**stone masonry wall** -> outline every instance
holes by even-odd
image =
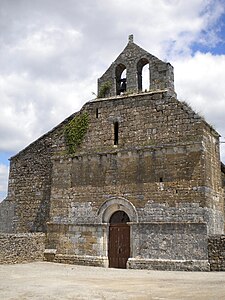
[[[15,232],[33,232],[38,231],[42,232],[46,230],[45,226],[46,218],[48,218],[49,206],[49,198],[51,187],[51,168],[49,140],[45,139],[41,139],[26,149],[20,154],[15,157],[11,160],[9,182],[9,187],[8,198],[15,203],[15,215],[13,227]]]
[[[179,222],[175,223],[171,222],[152,222],[150,223],[132,224],[133,247],[133,256],[135,257],[149,259],[178,260],[207,260],[207,228],[205,223],[195,223],[191,222],[187,223]]]
[[[132,246],[132,256],[128,261],[128,268],[141,269],[175,270],[192,271],[209,271],[209,266],[207,252],[207,227],[205,223],[197,223],[191,222],[187,223],[181,222],[151,222],[147,223],[131,224]]]
[[[168,144],[193,144],[197,142],[202,142],[203,129],[201,118],[195,113],[185,104],[172,97],[166,92],[159,91],[159,92],[146,93],[127,96],[121,96],[113,99],[97,100],[87,103],[83,108],[81,112],[86,111],[89,115],[89,129],[78,152],[93,152],[109,151],[115,149],[130,148],[148,146],[159,146],[163,147]],[[119,136],[118,145],[114,145],[114,136],[113,134],[115,121],[119,123]],[[98,109],[98,114],[96,117],[96,109]]]
[[[223,217],[218,219],[218,215],[212,215],[208,222],[209,222],[211,228],[214,228],[214,231],[211,231],[210,234],[218,234],[219,230],[218,229],[223,227],[224,221],[224,193],[223,188],[221,182],[221,164],[220,159],[218,138],[211,134],[210,127],[206,126],[204,129],[203,141],[204,153],[203,159],[204,159],[202,171],[205,175],[205,182],[204,187],[207,201],[206,206],[215,211],[221,211]],[[222,229],[220,233],[225,233]]]
[[[108,266],[107,251],[107,246],[106,237],[107,227],[101,224],[83,224],[78,225],[72,224],[53,224],[49,223],[46,244],[46,252],[55,253],[54,255],[50,254],[45,254],[45,259],[49,261],[59,262],[64,263],[68,263],[95,266]]]
[[[0,203],[0,234],[1,232],[8,233],[12,233],[13,231],[13,222],[15,215],[15,203],[12,201],[8,201],[10,200],[6,199]]]
[[[209,257],[210,269],[212,271],[225,271],[225,235],[213,235],[215,236],[210,236],[208,242],[208,253]]]
[[[203,221],[204,215],[207,215],[204,206],[204,192],[197,188],[201,180],[201,170],[199,162],[200,153],[194,151],[191,155],[193,167],[172,149],[166,149],[164,154],[159,154],[157,150],[147,148],[140,151],[118,152],[105,154],[91,155],[80,155],[72,159],[61,159],[54,162],[51,201],[51,220],[54,222],[65,223],[69,222],[84,223],[95,223],[101,221],[96,218],[98,207],[111,197],[124,197],[135,205],[139,215],[139,220],[144,221]],[[183,166],[177,170],[176,165]],[[159,182],[161,177],[164,182]],[[190,185],[190,178],[192,181]]]
[[[57,154],[52,158],[53,167],[52,172],[51,207],[50,218],[52,225],[66,227],[77,225],[76,233],[82,240],[82,226],[94,224],[99,225],[102,221],[98,216],[98,210],[105,201],[121,197],[127,200],[136,208],[139,223],[133,224],[131,237],[133,250],[132,257],[129,263],[129,267],[135,268],[143,263],[150,267],[157,264],[157,260],[164,260],[165,264],[162,268],[176,269],[178,264],[181,270],[208,270],[207,249],[207,232],[216,233],[221,233],[223,229],[223,211],[219,203],[221,202],[220,186],[212,186],[206,171],[210,167],[210,163],[206,164],[204,160],[212,155],[212,162],[214,169],[219,161],[216,151],[212,152],[213,145],[209,137],[213,135],[213,144],[218,138],[217,134],[197,115],[185,104],[180,103],[165,92],[157,92],[125,97],[88,102],[80,112],[87,112],[89,116],[89,126],[88,131],[81,145],[73,155],[67,155]],[[55,245],[60,260],[64,261],[66,254],[69,261],[73,255],[80,256],[73,259],[79,263],[79,259],[87,255],[95,257],[100,257],[106,255],[98,245],[98,254],[93,247],[96,243],[86,241],[87,245],[82,249],[66,231],[55,239]],[[114,145],[114,122],[119,122],[118,145]],[[218,195],[217,205],[213,205],[214,198],[206,191],[211,191]],[[54,233],[49,232],[49,241],[54,241]],[[218,172],[214,171],[213,180],[217,178]],[[146,247],[145,251],[139,248],[142,244]],[[66,249],[74,249],[69,253],[65,253]],[[171,267],[169,261],[174,261]]]
[[[45,235],[40,233],[25,233],[21,234],[0,234],[0,264],[6,264],[19,263],[35,261],[39,260],[43,260],[43,256],[45,247]]]
[[[64,125],[75,115],[73,115],[64,121],[55,128],[31,144],[15,156],[11,158],[10,163],[9,186],[7,198],[0,205],[1,216],[0,223],[0,232],[7,232],[11,233],[16,232],[46,232],[46,222],[49,218],[51,184],[52,161],[51,163],[51,157],[55,150],[60,151],[60,145],[64,144],[64,138],[63,131]]]
[[[169,96],[166,92],[153,92],[129,97],[125,96],[113,99],[98,100],[87,103],[80,112],[87,112],[89,116],[89,128],[82,144],[74,155],[69,156],[58,153],[53,158],[52,186],[51,199],[51,221],[62,223],[74,222],[83,223],[97,223],[95,216],[99,206],[111,197],[123,197],[130,201],[138,210],[140,220],[147,221],[180,221],[207,222],[211,233],[221,233],[223,229],[223,210],[221,206],[221,191],[218,185],[214,193],[218,196],[215,206],[212,197],[207,194],[207,190],[214,191],[214,187],[208,184],[206,170],[210,166],[205,164],[206,153],[208,145],[204,140],[204,136],[209,134],[205,122],[186,105]],[[119,140],[118,145],[114,145],[114,121],[119,122]],[[215,168],[219,160],[217,153],[213,158]],[[215,141],[218,139],[218,135],[210,129]],[[215,181],[218,174],[216,170]],[[95,114],[98,108],[98,115]]]
[[[221,178],[222,186],[224,193],[223,191],[224,205],[224,220],[225,218],[225,166],[222,162],[221,164]],[[225,231],[225,221],[224,223],[224,233]]]
[[[88,224],[84,225],[62,224],[48,224],[47,244],[47,248],[52,249],[57,249],[57,253],[63,254],[74,255],[88,255],[99,256],[106,255],[106,251],[105,244],[103,241],[105,235],[106,229],[103,225],[94,225]]]

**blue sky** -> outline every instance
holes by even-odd
[[[215,31],[217,37],[215,41],[211,43],[207,43],[207,39],[206,38],[206,43],[201,43],[197,40],[191,45],[192,53],[199,51],[203,53],[211,52],[214,55],[224,55],[225,53],[225,18],[224,11],[212,26],[212,28],[210,28],[203,30],[203,35],[205,34],[207,37],[208,31],[212,30]],[[221,1],[221,5],[222,4],[222,2],[225,7],[225,2]]]
[[[221,140],[225,141],[225,18],[225,0],[138,0],[84,0],[80,1],[68,0],[61,1],[47,0],[1,0],[0,19],[0,105],[1,109],[0,132],[0,200],[4,198],[6,194],[8,177],[8,158],[15,154],[77,110],[87,101],[93,98],[92,92],[96,92],[97,80],[122,50],[126,44],[128,35],[133,33],[135,42],[148,51],[163,60],[169,61],[174,67],[176,92],[179,100],[185,100],[211,124],[222,135]],[[221,144],[221,159],[225,163],[225,144]]]

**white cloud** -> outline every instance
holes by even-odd
[[[175,77],[176,91],[180,100],[184,100],[190,103],[194,110],[200,113],[221,135],[221,141],[225,141],[225,120],[224,116],[225,106],[225,91],[224,87],[225,77],[225,55],[213,55],[209,53],[204,54],[204,53],[197,52],[192,58],[191,56],[184,58],[175,60],[173,63],[175,70]],[[225,145],[221,143],[221,158],[225,163]]]
[[[3,164],[0,164],[0,201],[4,199],[6,197],[6,193],[8,182],[8,174],[9,170],[7,166]]]
[[[4,99],[1,104],[0,133],[3,142],[0,145],[0,151],[18,151],[60,122],[73,112],[79,110],[85,99],[89,99],[92,97],[91,90],[95,91],[95,82],[92,82],[92,76],[88,80],[84,80],[76,84],[72,81],[61,81],[57,82],[57,85],[48,80],[37,80],[33,82],[24,75],[14,74],[3,78],[0,77],[0,99]]]
[[[111,10],[115,18],[115,27],[112,28],[117,30],[119,36],[121,29],[121,39],[124,38],[124,33],[128,33],[134,32],[138,39],[144,46],[145,49],[149,49],[150,52],[162,58],[170,58],[176,55],[186,55],[192,52],[191,46],[195,42],[207,43],[209,45],[214,45],[218,38],[215,26],[219,18],[224,12],[225,7],[223,1],[217,0],[212,1],[198,0],[191,0],[187,1],[181,0],[165,0],[153,1],[145,0],[135,1],[123,0],[121,1],[110,1],[110,5],[105,0],[105,6],[111,6]]]
[[[225,90],[223,89],[225,78],[225,55],[213,55],[207,52],[206,54],[197,52],[193,57],[188,57],[184,59],[178,59],[172,62],[174,66],[175,70],[175,80],[177,93],[182,97],[192,101],[193,105],[204,114],[210,115],[212,112],[212,108],[219,113],[218,108],[225,103]],[[211,116],[214,117],[213,113]]]

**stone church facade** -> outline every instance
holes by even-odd
[[[224,165],[221,166],[219,148],[219,134],[201,117],[197,114],[185,103],[178,100],[174,88],[173,67],[150,54],[135,44],[131,35],[127,46],[98,81],[98,97],[86,103],[79,112],[72,115],[56,127],[34,142],[11,159],[8,196],[0,205],[1,220],[0,225],[1,231],[9,233],[42,232],[46,233],[45,250],[45,259],[59,262],[123,268],[137,268],[183,270],[209,270],[209,238],[214,236],[218,238],[224,234]],[[149,64],[149,90],[143,91],[142,75],[143,67]]]

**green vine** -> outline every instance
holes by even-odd
[[[65,129],[65,137],[66,143],[68,150],[69,154],[72,154],[76,152],[78,146],[81,144],[84,137],[87,131],[89,123],[88,116],[88,114],[86,112],[82,114],[74,117],[66,126]]]
[[[112,85],[110,81],[105,81],[107,82],[104,82],[101,86],[99,91],[98,98],[102,98],[106,97]]]

